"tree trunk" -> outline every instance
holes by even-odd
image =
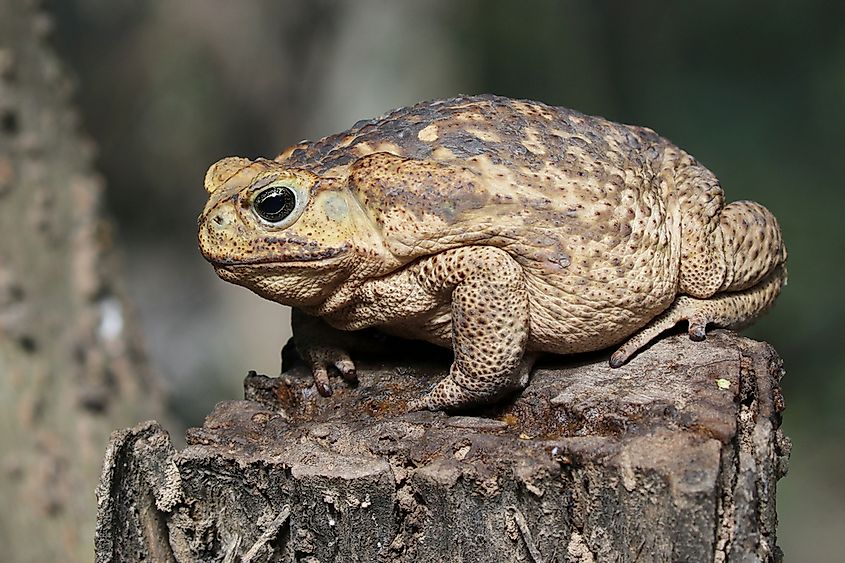
[[[132,325],[118,287],[113,260],[108,250],[108,228],[99,211],[101,187],[91,165],[92,146],[77,130],[77,116],[68,103],[70,83],[44,40],[52,21],[29,0],[0,0],[0,407],[0,504],[4,507],[0,525],[0,558],[4,561],[91,561],[95,520],[94,492],[101,463],[101,451],[112,429],[156,414],[157,396],[133,338]]]
[[[678,335],[660,341],[620,369],[610,369],[603,354],[559,360],[536,369],[529,387],[512,403],[459,416],[427,412],[404,413],[406,403],[447,371],[448,358],[406,353],[399,360],[361,365],[359,386],[351,388],[339,382],[331,399],[317,397],[306,370],[298,366],[276,379],[250,374],[245,381],[246,400],[221,402],[198,429],[188,430],[186,450],[174,452],[166,433],[155,423],[146,423],[112,437],[99,490],[97,561],[283,561],[490,561],[777,561],[775,497],[776,482],[785,472],[790,442],[779,431],[781,362],[770,346],[718,330],[700,344]]]

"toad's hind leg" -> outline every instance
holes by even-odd
[[[689,322],[688,333],[693,340],[703,340],[707,324],[728,328],[740,328],[748,324],[770,307],[786,281],[785,261],[787,254],[776,219],[764,206],[750,201],[739,201],[728,204],[719,213],[718,241],[723,264],[721,284],[713,295],[712,276],[681,278],[681,291],[694,295],[680,295],[670,307],[624,344],[610,358],[611,367],[620,367],[639,349],[664,331],[685,320]],[[695,284],[700,278],[708,283]]]
[[[689,324],[688,331],[692,340],[703,340],[708,323],[727,328],[739,328],[750,323],[771,305],[786,281],[785,263],[787,254],[776,219],[763,205],[749,201],[737,201],[721,207],[721,189],[712,173],[694,163],[683,169],[685,174],[679,195],[687,207],[694,210],[683,230],[679,287],[681,294],[670,307],[624,344],[611,356],[610,365],[618,368],[639,349],[664,331],[685,319]],[[691,190],[688,186],[699,186],[699,190]],[[689,194],[698,194],[698,201]]]
[[[610,367],[620,367],[638,350],[661,333],[683,320],[689,323],[688,332],[692,340],[703,340],[705,336],[705,329],[708,324],[726,328],[738,329],[749,324],[771,306],[786,280],[785,266],[780,265],[762,281],[753,287],[740,291],[720,293],[708,299],[700,299],[687,296],[679,296],[670,307],[620,347],[610,358]]]

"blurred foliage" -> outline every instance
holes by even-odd
[[[208,164],[223,155],[272,156],[298,139],[334,133],[359,119],[419,100],[465,92],[491,92],[567,106],[624,122],[648,125],[687,150],[717,173],[730,200],[750,198],[766,204],[780,220],[790,252],[790,282],[773,311],[748,333],[772,343],[785,359],[786,430],[796,440],[791,474],[781,483],[781,538],[789,561],[799,555],[818,562],[834,556],[835,528],[845,525],[845,488],[840,477],[845,429],[845,349],[837,326],[845,311],[839,285],[844,274],[845,241],[839,216],[845,201],[841,171],[845,149],[845,4],[820,0],[752,2],[637,2],[438,0],[402,3],[372,0],[358,2],[175,0],[55,0],[50,6],[57,17],[56,44],[80,79],[79,99],[88,128],[101,147],[100,163],[109,185],[108,199],[127,247],[126,257],[159,365],[175,379],[188,372],[182,392],[193,397],[210,371],[225,379],[249,367],[254,349],[222,336],[240,304],[212,317],[218,286],[194,248],[195,217],[205,199],[199,183]],[[211,325],[226,342],[217,356],[209,356]],[[195,404],[189,421],[204,410]]]

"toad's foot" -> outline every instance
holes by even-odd
[[[355,337],[349,333],[334,329],[318,318],[310,316],[298,309],[294,308],[292,314],[293,339],[296,351],[312,372],[318,392],[325,397],[331,396],[333,392],[329,379],[329,371],[337,370],[344,379],[349,382],[357,382],[356,367],[347,350],[357,350],[354,345]],[[285,368],[284,353],[283,348],[283,372]],[[328,341],[331,345],[320,344]]]
[[[455,411],[469,406],[493,402],[502,396],[511,391],[524,389],[528,384],[533,366],[538,356],[536,352],[526,352],[521,360],[517,369],[513,371],[487,375],[487,383],[480,388],[477,380],[464,374],[460,369],[453,364],[449,375],[440,381],[425,395],[408,403],[408,411],[427,410],[438,410]]]
[[[464,406],[473,404],[478,402],[478,390],[469,390],[458,382],[465,382],[466,377],[453,365],[448,376],[440,381],[425,395],[408,403],[408,411],[427,410],[454,410]],[[507,378],[507,374],[502,374],[502,377]]]
[[[356,368],[354,363],[346,352],[340,349],[326,346],[309,346],[303,350],[300,346],[300,353],[312,372],[318,393],[326,398],[334,394],[329,379],[329,369],[336,369],[344,380],[351,382],[357,382]]]
[[[687,296],[680,296],[660,315],[621,346],[610,358],[610,365],[614,368],[620,367],[641,348],[664,331],[671,328],[681,321],[688,321],[688,334],[693,341],[704,341],[707,325],[711,323],[720,327],[738,329],[749,324],[771,306],[786,280],[786,272],[784,267],[779,267],[758,284],[743,291],[721,293],[709,299],[699,299]]]

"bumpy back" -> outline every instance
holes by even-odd
[[[653,180],[654,163],[660,160],[667,142],[650,130],[621,124],[540,103],[489,96],[475,96],[423,103],[395,111],[377,119],[359,122],[347,132],[291,147],[277,158],[288,166],[303,167],[323,176],[351,178],[376,223],[383,227],[388,243],[397,254],[412,257],[466,244],[482,243],[503,247],[527,264],[546,262],[550,266],[567,267],[574,254],[607,256],[631,254],[632,250],[624,247],[633,231],[644,230],[636,242],[638,248],[660,243],[642,239],[660,234],[644,227],[663,220],[664,208]],[[390,163],[388,158],[372,156],[376,152],[401,157]]]

